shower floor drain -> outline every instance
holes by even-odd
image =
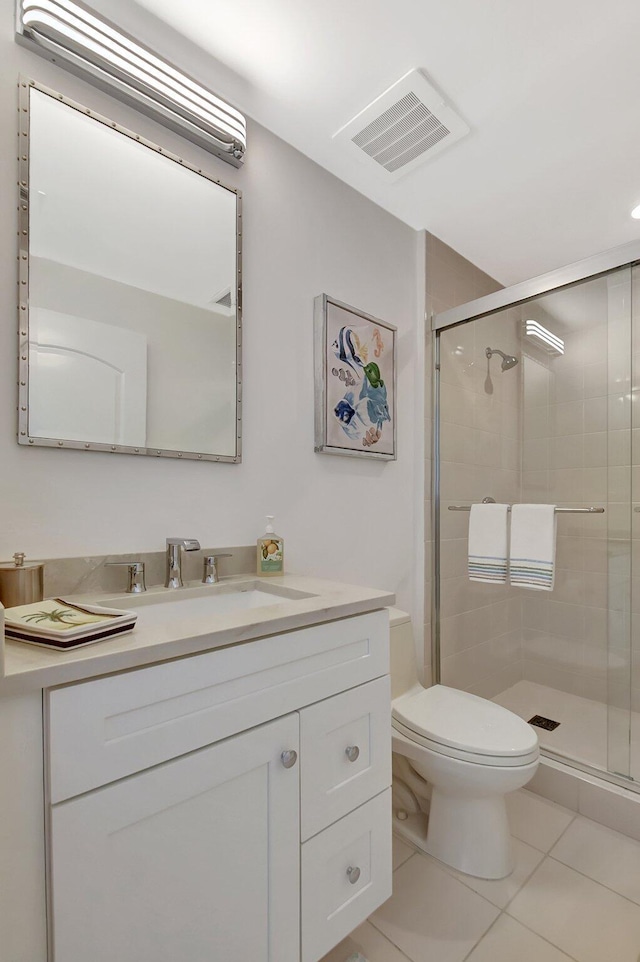
[[[535,715],[527,721],[530,724],[548,731],[552,731],[559,727],[560,723],[556,721],[540,715]]]

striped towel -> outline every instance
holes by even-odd
[[[470,580],[487,583],[505,584],[507,580],[507,517],[508,505],[504,504],[472,504],[469,522],[468,572]]]
[[[555,505],[513,505],[511,523],[510,566],[510,583],[515,586],[538,590],[552,591],[554,586],[556,541],[556,520]]]

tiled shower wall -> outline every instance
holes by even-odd
[[[441,445],[441,666],[443,683],[490,697],[522,678],[522,629],[520,592],[507,585],[491,585],[469,581],[467,573],[467,555],[469,512],[448,510],[452,505],[469,505],[489,497],[502,504],[520,500],[520,365],[503,372],[499,355],[487,362],[486,347],[498,348],[507,354],[519,354],[519,326],[516,318],[504,313],[496,318],[485,318],[444,333],[441,338],[441,384],[440,401]]]
[[[640,531],[639,514],[631,512],[632,460],[640,462],[640,442],[631,453],[631,354],[629,306],[629,274],[599,279],[443,333],[441,340],[441,659],[443,683],[491,697],[523,678],[567,692],[625,707],[633,694],[634,709],[640,708],[640,630],[633,634],[634,650],[629,649],[629,597],[631,518]],[[568,506],[605,506],[604,515],[558,515],[556,588],[549,594],[469,582],[466,573],[468,513],[447,511],[450,504],[469,504],[489,495],[497,501],[545,502]],[[564,356],[550,356],[523,336],[522,322],[531,316],[565,340]],[[488,370],[484,351],[489,346],[519,357],[520,364],[502,374],[497,356]],[[635,669],[633,692],[628,689],[631,667]],[[466,291],[467,300],[488,290]],[[640,591],[634,590],[635,608],[640,609]],[[435,310],[450,306],[441,300]]]
[[[630,393],[632,412],[632,439],[631,458],[633,511],[631,515],[632,533],[632,558],[631,603],[632,617],[631,644],[632,709],[640,714],[640,509],[640,451],[640,271],[640,267],[635,266],[632,271],[632,376]],[[635,772],[635,777],[640,778],[640,772]]]
[[[521,629],[521,607],[517,593],[510,588],[470,583],[466,575],[468,513],[447,511],[449,503],[469,504],[490,495],[498,501],[517,500],[520,484],[519,410],[520,367],[501,373],[499,356],[494,356],[488,369],[485,348],[498,348],[509,354],[518,352],[518,326],[515,318],[484,319],[449,331],[441,337],[441,588],[441,657],[442,683],[490,696],[522,678]],[[502,286],[433,236],[427,235],[427,277],[428,311],[437,313],[497,290]],[[431,532],[428,519],[426,533],[426,556],[431,557]],[[430,520],[430,503],[426,503],[426,516]],[[426,463],[427,478],[432,465]]]
[[[629,272],[607,276],[537,300],[523,311],[565,339],[564,356],[550,356],[524,345],[523,444],[523,501],[555,503],[565,506],[604,506],[604,515],[558,515],[557,568],[554,592],[523,595],[523,678],[596,701],[615,701],[622,705],[628,700],[631,448],[629,383],[630,357]]]

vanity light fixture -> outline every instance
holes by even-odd
[[[18,0],[16,40],[53,62],[62,61],[68,69],[145,113],[236,167],[242,164],[246,147],[246,122],[243,115],[185,74],[85,6],[72,0]]]
[[[640,205],[639,205],[635,207],[634,207],[631,212],[631,217],[635,219],[640,219]]]
[[[534,339],[538,342],[539,347],[541,343],[548,352],[563,355],[564,353],[564,340],[554,334],[536,321],[531,319],[525,321],[525,332],[527,336]]]

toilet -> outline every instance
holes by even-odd
[[[418,682],[413,635],[409,615],[397,609],[390,608],[391,687],[392,691],[392,749],[397,753],[394,768],[394,830],[413,844],[446,864],[467,874],[485,879],[500,879],[510,874],[514,866],[504,795],[525,786],[535,773],[539,762],[538,738],[532,727],[517,715],[491,701],[460,690],[438,685],[425,689]]]

